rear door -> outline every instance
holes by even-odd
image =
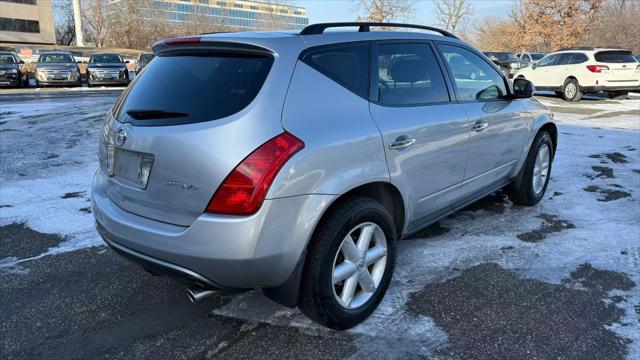
[[[440,42],[438,48],[450,71],[450,76],[453,81],[457,98],[473,126],[466,127],[469,131],[469,147],[467,165],[461,194],[463,198],[492,187],[502,182],[510,176],[522,154],[528,131],[527,117],[517,100],[511,100],[508,96],[507,81],[502,74],[477,53],[469,48]],[[454,56],[460,56],[475,67],[478,77],[474,79],[460,78],[456,69],[457,64],[450,61]]]
[[[637,63],[631,52],[620,50],[609,50],[607,51],[601,51],[594,54],[594,57],[597,63],[605,65],[609,68],[609,72],[604,72],[604,79],[607,83],[608,86],[632,86],[638,82],[640,76],[637,70]]]
[[[432,46],[426,42],[379,42],[374,44],[372,53],[371,96],[370,112],[382,134],[392,183],[399,188],[413,213],[409,215],[410,222],[416,226],[443,211],[448,211],[451,204],[459,195],[466,162],[469,122],[460,105],[452,102],[450,95],[452,89],[445,76]]]

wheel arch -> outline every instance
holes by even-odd
[[[316,224],[301,256],[294,270],[286,281],[280,286],[269,288],[263,288],[263,293],[272,300],[282,305],[290,307],[294,307],[298,304],[300,288],[300,283],[307,255],[307,250],[318,228],[322,224],[324,219],[338,206],[342,203],[354,197],[369,197],[381,203],[389,212],[393,219],[396,230],[397,239],[399,239],[405,226],[405,203],[399,190],[392,184],[388,182],[377,181],[359,185],[345,192],[341,195],[335,198],[324,210]]]

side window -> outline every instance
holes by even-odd
[[[545,57],[537,63],[537,67],[551,66],[556,64],[556,60],[557,61],[560,54],[554,54]]]
[[[531,61],[531,60],[528,54],[526,54],[522,56],[522,60],[527,61]]]
[[[479,56],[473,52],[460,47],[447,45],[437,45],[449,67],[454,78],[457,91],[460,100],[478,100],[483,101],[501,99],[507,94],[504,78],[500,73]]]
[[[566,65],[571,63],[571,59],[574,54],[572,53],[561,53],[559,57],[555,64],[556,65]]]
[[[377,82],[378,94],[377,102],[384,105],[416,105],[451,101],[450,100],[444,78],[433,52],[427,44],[382,44],[378,46],[377,63],[377,79],[372,79]]]
[[[307,64],[343,86],[354,93],[364,98],[368,98],[369,84],[369,76],[370,72],[369,67],[369,44],[346,44],[336,46],[317,48],[303,53],[301,60]]]
[[[584,54],[580,53],[576,53],[572,56],[570,64],[579,64],[588,61],[588,57]]]

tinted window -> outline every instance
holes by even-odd
[[[569,64],[571,63],[571,59],[573,55],[572,53],[563,53],[561,54],[560,54],[558,59],[555,64],[556,65],[564,65]]]
[[[588,57],[584,54],[580,53],[574,53],[571,59],[570,64],[579,64],[588,61]]]
[[[0,54],[0,64],[14,64],[15,62],[13,55],[4,54]]]
[[[560,55],[561,54],[553,54],[545,57],[537,63],[537,65],[538,67],[549,66],[555,65]]]
[[[505,52],[486,52],[484,53],[487,57],[491,58],[495,58],[499,61],[503,62],[510,61],[516,61],[519,59],[514,55],[516,54]]]
[[[412,105],[445,102],[450,100],[442,72],[430,47],[425,44],[387,44],[378,46],[377,63],[377,79],[373,79],[377,82],[378,95],[377,102],[386,105]]]
[[[631,52],[627,51],[602,51],[595,54],[595,60],[599,62],[610,63],[631,63],[636,62]]]
[[[369,44],[353,44],[318,48],[304,53],[302,57],[302,61],[309,65],[353,92],[362,97],[367,98],[369,85]]]
[[[67,54],[43,54],[38,58],[37,62],[40,63],[73,63],[75,62],[71,56]]]
[[[119,121],[130,121],[138,125],[166,125],[207,121],[227,117],[245,108],[257,95],[265,80],[273,62],[273,58],[266,56],[250,56],[227,55],[223,56],[165,56],[154,58],[123,96],[114,110],[114,114]]]
[[[146,65],[147,64],[153,59],[154,55],[152,54],[143,54],[139,56],[141,57],[140,58],[139,63],[142,64]]]
[[[546,54],[540,53],[532,53],[531,55],[532,59],[536,61],[542,59],[545,55]]]
[[[522,56],[522,60],[526,61],[530,61],[532,59],[529,57],[530,56],[526,54]]]
[[[89,63],[123,63],[123,61],[119,55],[115,54],[96,54],[91,56]]]
[[[507,94],[505,83],[501,74],[478,55],[471,51],[459,47],[446,45],[439,45],[438,47],[449,67],[454,78],[459,100],[478,100],[482,101],[499,99],[503,97]]]

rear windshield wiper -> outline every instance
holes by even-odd
[[[157,119],[170,118],[178,118],[189,117],[188,113],[170,111],[162,110],[140,109],[130,110],[126,111],[127,114],[133,118],[139,120]]]

